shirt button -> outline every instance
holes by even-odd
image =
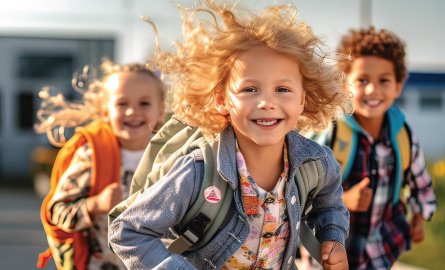
[[[269,197],[265,199],[265,202],[268,203],[272,203],[276,200],[272,197]]]
[[[273,233],[269,232],[264,234],[263,235],[264,238],[269,238],[273,236]]]
[[[296,197],[294,196],[292,196],[291,200],[291,204],[294,205],[296,201]]]
[[[292,259],[293,259],[291,255],[288,260],[288,264],[291,264],[292,263]]]
[[[377,172],[376,169],[372,169],[371,172],[372,175],[376,175]]]

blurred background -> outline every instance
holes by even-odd
[[[48,177],[57,149],[51,147],[45,136],[35,134],[33,127],[39,105],[38,92],[44,86],[52,86],[72,100],[77,97],[71,86],[71,76],[86,64],[97,65],[104,56],[118,63],[143,62],[151,56],[155,44],[152,28],[140,19],[141,15],[150,17],[159,27],[162,49],[172,50],[172,42],[181,39],[181,27],[176,5],[180,4],[186,6],[194,5],[194,0],[75,0],[18,0],[12,1],[0,0],[0,264],[12,269],[34,269],[36,254],[44,249],[46,245],[38,214],[41,199],[48,189]],[[441,207],[445,198],[445,103],[445,54],[441,52],[445,43],[445,18],[442,12],[445,7],[445,2],[441,0],[419,1],[415,0],[293,0],[294,4],[299,8],[302,18],[313,27],[314,32],[323,38],[328,48],[334,50],[340,36],[350,29],[372,25],[390,30],[399,35],[407,44],[409,77],[403,93],[397,103],[406,114],[424,149],[439,201],[439,210],[427,227],[426,241],[402,257],[402,261],[428,269],[437,269],[445,264],[445,259],[441,252],[445,247],[445,211]],[[288,3],[288,1],[256,0],[242,0],[243,5],[258,8],[277,3]],[[1,257],[14,252],[21,254],[16,257],[7,255],[5,261]]]

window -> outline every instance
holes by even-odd
[[[18,110],[17,119],[18,128],[22,130],[26,130],[31,129],[33,128],[34,112],[34,97],[32,93],[20,93],[17,97],[17,105]]]
[[[421,109],[424,110],[441,110],[442,106],[442,97],[439,95],[422,95],[419,100],[419,104]]]
[[[24,79],[41,79],[59,77],[71,78],[73,69],[73,64],[74,60],[72,55],[47,55],[32,53],[27,54],[23,54],[18,57],[18,64],[17,77]]]

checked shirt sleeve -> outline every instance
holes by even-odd
[[[407,181],[411,191],[411,194],[409,200],[409,204],[413,212],[417,214],[421,214],[425,220],[430,220],[437,208],[436,199],[433,188],[432,183],[432,179],[426,168],[425,160],[424,155],[419,143],[418,139],[413,134],[412,139],[412,158],[410,171],[407,176]]]

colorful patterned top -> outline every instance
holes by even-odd
[[[283,157],[284,163],[284,170],[280,176],[276,185],[272,191],[268,192],[257,186],[254,180],[250,175],[246,166],[244,158],[238,147],[236,152],[238,170],[240,177],[240,184],[244,209],[250,225],[250,232],[245,242],[241,247],[225,264],[221,269],[281,269],[282,262],[289,235],[288,220],[284,192],[285,182],[287,181],[289,164],[288,163],[287,148],[285,144]]]
[[[51,216],[52,222],[68,232],[77,231],[88,230],[90,247],[93,254],[90,258],[88,269],[126,269],[118,257],[109,250],[107,241],[108,223],[108,217],[106,214],[102,215],[98,215],[93,218],[88,213],[85,203],[89,193],[91,176],[92,162],[92,150],[88,143],[87,143],[77,149],[69,166],[59,181],[55,194],[49,204],[51,211]],[[122,163],[121,176],[122,198],[128,197],[128,189],[133,174],[144,150],[131,152],[127,150],[121,149]]]

